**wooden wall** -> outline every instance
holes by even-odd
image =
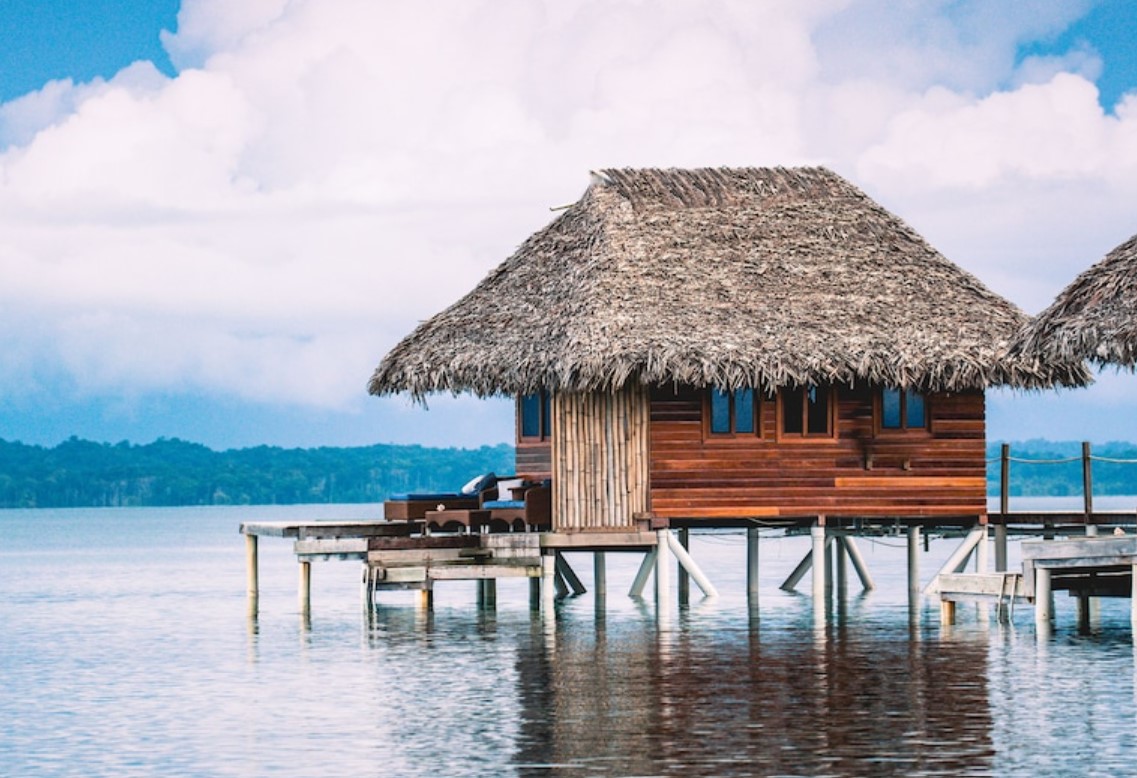
[[[556,393],[552,401],[553,431],[552,463],[553,475],[553,530],[600,529],[625,529],[634,526],[634,514],[646,512],[648,504],[648,475],[649,393],[642,386],[629,386],[614,394],[588,394]]]
[[[547,439],[542,441],[519,440],[516,444],[515,455],[515,473],[533,480],[542,480],[552,478],[552,441]]]
[[[837,435],[834,439],[776,441],[776,403],[770,398],[761,402],[762,435],[724,440],[706,437],[703,425],[704,391],[695,389],[656,389],[652,391],[650,417],[650,511],[659,516],[673,518],[779,517],[786,516],[924,517],[986,514],[984,395],[980,392],[931,395],[928,399],[930,430],[880,434],[874,431],[873,389],[838,388]]]

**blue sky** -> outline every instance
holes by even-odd
[[[418,322],[456,299],[587,185],[587,170],[607,166],[827,164],[899,214],[951,259],[1033,314],[1075,276],[1137,230],[1137,9],[1125,0],[955,1],[822,0],[784,5],[673,0],[651,6],[615,0],[514,1],[480,4],[443,0],[429,9],[345,0],[24,1],[0,3],[0,324],[8,341],[0,356],[0,438],[51,445],[71,435],[110,441],[181,437],[219,448],[253,445],[360,445],[377,442],[477,445],[511,440],[510,404],[443,396],[423,412],[402,398],[370,398],[363,387],[382,354]],[[1137,380],[1109,372],[1089,391],[1034,395],[993,392],[988,398],[992,438],[1137,439]]]

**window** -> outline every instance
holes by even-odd
[[[927,405],[925,397],[921,394],[912,390],[903,390],[885,388],[881,390],[879,419],[881,430],[906,430],[927,428]]]
[[[525,395],[519,398],[518,409],[520,438],[525,439],[544,440],[551,437],[551,401],[549,392],[541,392]]]
[[[709,392],[709,431],[711,435],[738,435],[759,433],[758,397],[752,388],[746,388],[733,391],[724,391],[713,387]]]
[[[779,395],[780,409],[780,434],[786,437],[833,437],[833,400],[836,392],[831,386],[804,386],[781,390]]]

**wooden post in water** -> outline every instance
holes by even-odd
[[[553,552],[542,554],[541,561],[542,565],[541,588],[541,601],[542,609],[548,616],[552,616],[555,608],[556,587],[556,558]]]
[[[747,591],[748,603],[752,611],[757,608],[759,600],[759,528],[750,526],[747,530]]]
[[[1007,530],[1006,523],[1009,510],[1009,482],[1010,448],[1009,444],[1005,443],[1001,447],[1000,462],[1000,512],[1002,519],[995,529],[995,568],[997,572],[1007,572]]]
[[[685,606],[689,604],[690,594],[690,579],[687,570],[680,564],[677,573],[677,580],[678,600],[681,606]],[[686,528],[681,528],[677,531],[678,541],[684,550],[689,550],[689,530]]]
[[[256,616],[258,609],[259,592],[258,549],[258,536],[251,534],[245,534],[246,552],[246,571],[248,610],[250,616]]]
[[[299,606],[301,614],[306,615],[310,613],[311,571],[311,562],[305,560],[299,562],[299,577],[298,596]]]
[[[919,525],[913,524],[908,527],[907,534],[907,564],[908,586],[908,603],[910,620],[917,618],[920,610],[921,592],[919,577],[919,550],[921,530]]]
[[[1137,634],[1137,564],[1131,565],[1131,629],[1136,636]]]
[[[1097,526],[1092,523],[1093,507],[1092,467],[1091,448],[1091,443],[1087,441],[1082,443],[1083,494],[1084,498],[1084,516],[1086,536],[1097,536]]]
[[[1049,568],[1035,567],[1035,614],[1036,628],[1049,630],[1053,615],[1053,597],[1051,587],[1051,572]]]
[[[603,600],[606,596],[606,563],[605,552],[598,551],[594,553],[594,592],[598,602]]]
[[[845,537],[837,536],[834,543],[836,586],[836,594],[839,602],[844,601],[847,595],[847,562],[848,556]]]
[[[812,564],[812,594],[815,614],[824,614],[826,605],[826,581],[828,577],[826,567],[826,528],[820,520],[811,530]]]
[[[668,611],[671,583],[671,566],[672,558],[670,545],[668,538],[671,530],[665,529],[656,530],[657,536],[655,567],[656,599],[657,615]]]

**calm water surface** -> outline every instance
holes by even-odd
[[[1105,601],[1101,623],[1088,636],[1075,633],[1073,604],[1059,596],[1055,635],[1038,639],[1026,607],[1009,627],[990,623],[963,607],[959,625],[942,630],[931,602],[914,628],[907,624],[904,539],[860,541],[878,590],[849,597],[822,630],[814,627],[809,595],[788,594],[776,588],[809,547],[807,538],[771,536],[762,539],[762,602],[754,618],[745,602],[745,538],[740,534],[693,535],[691,551],[721,591],[657,624],[652,603],[624,596],[640,559],[609,554],[607,607],[598,611],[592,593],[559,603],[555,621],[530,615],[525,581],[501,582],[496,613],[477,612],[472,582],[438,586],[434,614],[419,612],[411,593],[385,593],[370,616],[360,604],[358,563],[315,563],[311,622],[301,620],[296,603],[296,567],[289,542],[261,541],[261,613],[254,623],[246,618],[241,520],[374,517],[377,505],[266,508],[0,511],[0,773],[6,776],[357,776],[944,775],[1117,776],[1137,773],[1135,656],[1126,601]],[[955,541],[935,540],[920,560],[925,581],[951,551]],[[588,585],[591,558],[569,557]]]

